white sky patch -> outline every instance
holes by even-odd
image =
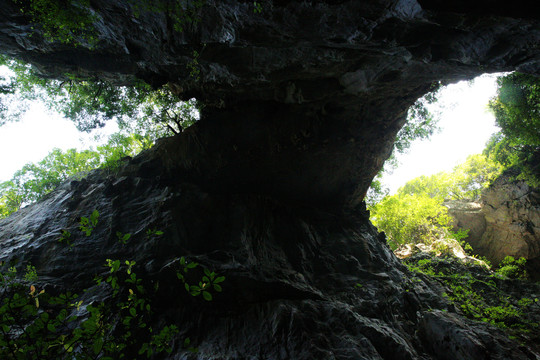
[[[64,118],[58,114],[52,114],[39,102],[35,102],[23,116],[20,122],[7,123],[0,127],[0,182],[8,180],[13,176],[14,172],[23,167],[28,162],[38,162],[42,159],[54,148],[65,150],[72,148],[76,148],[80,150],[88,149],[99,144],[94,140],[95,132],[88,134],[77,131],[73,122]],[[100,132],[113,133],[117,128],[116,123],[111,120]]]
[[[449,170],[465,160],[469,155],[481,153],[491,135],[498,131],[494,117],[487,109],[488,101],[496,95],[496,78],[503,74],[486,74],[476,78],[472,83],[464,81],[450,85],[441,91],[438,101],[432,109],[441,113],[439,125],[442,130],[427,140],[415,141],[407,153],[398,155],[399,166],[390,174],[385,174],[382,181],[390,190],[391,195],[408,181],[422,175],[429,175]]]

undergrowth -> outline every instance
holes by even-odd
[[[471,319],[488,323],[509,331],[510,336],[522,335],[537,331],[539,326],[536,318],[531,316],[532,310],[539,310],[532,307],[540,307],[539,299],[535,297],[531,298],[513,295],[508,289],[512,287],[520,289],[520,284],[515,282],[525,281],[526,274],[524,270],[525,259],[516,260],[510,257],[505,260],[497,271],[493,272],[477,265],[464,265],[459,259],[451,257],[441,258],[434,257],[421,259],[408,259],[404,262],[414,274],[423,274],[437,281],[446,288],[445,295],[463,315]]]
[[[58,294],[46,290],[44,285],[40,285],[36,268],[28,264],[22,274],[15,267],[0,262],[0,359],[14,360],[25,359],[69,359],[84,360],[95,359],[110,360],[123,359],[160,358],[173,350],[173,339],[180,333],[177,324],[161,324],[156,327],[152,301],[158,289],[150,282],[140,278],[136,273],[136,262],[130,260],[106,259],[106,276],[97,276],[94,280],[95,285],[85,290],[85,297],[69,292]],[[175,262],[177,282],[192,296],[200,296],[207,301],[212,301],[215,293],[222,292],[221,285],[226,278],[204,267],[201,279],[195,284],[188,284],[187,274],[200,265],[180,257]],[[98,225],[99,212],[95,209],[90,216],[80,218],[78,229],[83,237],[89,237]],[[58,241],[64,244],[70,252],[77,243],[76,236],[63,229]],[[132,235],[116,232],[117,241],[123,246],[128,245]],[[149,228],[145,237],[150,238],[162,236],[164,232]],[[185,338],[181,347],[188,351],[198,352],[191,344],[189,338]],[[103,300],[83,301],[97,296]],[[101,295],[92,293],[99,290]]]

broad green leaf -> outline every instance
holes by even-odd
[[[208,291],[203,291],[202,294],[203,294],[203,298],[207,301],[211,301],[213,298],[211,294],[212,293],[206,292]]]

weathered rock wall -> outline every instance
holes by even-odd
[[[157,86],[168,82],[182,98],[196,97],[206,106],[199,126],[210,144],[228,144],[205,148],[206,158],[224,162],[214,184],[223,184],[223,192],[235,184],[236,172],[242,172],[242,185],[285,198],[295,193],[299,201],[311,201],[334,207],[355,206],[361,201],[372,179],[390,153],[396,133],[404,123],[407,109],[415,100],[429,90],[434,81],[454,81],[471,78],[485,72],[518,70],[538,74],[540,32],[537,19],[527,11],[530,2],[525,1],[516,9],[498,1],[482,10],[475,4],[446,5],[436,1],[393,0],[389,1],[262,1],[262,13],[256,13],[250,1],[207,1],[198,13],[199,23],[185,25],[183,33],[173,30],[174,20],[166,14],[145,12],[136,17],[130,0],[93,0],[90,5],[97,19],[95,28],[98,41],[95,47],[48,42],[40,35],[38,26],[33,27],[12,0],[0,0],[0,52],[34,63],[44,76],[63,77],[65,73],[104,78],[119,84],[129,83],[136,76]],[[198,54],[196,65],[199,75],[191,76],[195,50]],[[232,154],[228,147],[240,149],[227,158],[222,153]],[[291,183],[290,190],[273,184]],[[189,156],[201,156],[198,148]],[[192,168],[187,170],[194,174],[201,171]],[[216,123],[222,125],[219,132],[215,131]]]
[[[110,296],[106,287],[95,285],[94,276],[107,276],[109,269],[103,266],[106,259],[135,260],[134,273],[151,284],[159,283],[159,290],[153,304],[156,325],[166,323],[178,325],[181,331],[174,339],[172,353],[159,359],[370,359],[527,359],[538,350],[511,342],[498,328],[465,319],[442,295],[443,289],[426,279],[414,279],[386,245],[385,240],[369,222],[367,212],[358,209],[353,213],[329,213],[310,206],[293,206],[264,195],[209,193],[192,183],[182,181],[164,171],[148,170],[156,158],[167,159],[165,155],[175,143],[173,137],[135,158],[114,175],[96,171],[84,179],[66,182],[40,202],[25,208],[7,219],[0,220],[0,260],[20,265],[33,264],[41,278],[37,288],[45,287],[49,291],[68,290],[82,294],[83,306]],[[222,293],[216,293],[211,303],[191,298],[176,277],[174,263],[182,255],[226,277]],[[94,209],[99,211],[99,221],[91,235],[87,238],[78,229],[79,216],[88,216]],[[62,229],[72,232],[72,247],[58,241]],[[116,231],[133,234],[126,245],[117,242]],[[187,336],[199,350],[194,354],[181,346]],[[147,229],[163,230],[163,236],[146,236]]]
[[[35,63],[44,76],[61,77],[67,72],[103,78],[122,85],[137,77],[157,86],[169,82],[182,98],[195,96],[206,105],[199,122],[179,136],[161,141],[152,150],[140,155],[115,174],[94,173],[82,180],[65,183],[42,201],[0,221],[0,260],[18,259],[18,265],[35,264],[43,282],[64,290],[91,287],[93,276],[107,271],[101,266],[106,258],[137,261],[136,273],[150,281],[160,281],[162,291],[155,321],[182,324],[170,359],[527,359],[539,355],[538,350],[512,342],[495,328],[463,319],[442,296],[442,289],[428,281],[414,282],[369,223],[360,203],[372,179],[390,153],[396,133],[405,122],[407,108],[437,80],[456,81],[487,72],[515,70],[540,73],[540,24],[523,3],[506,14],[507,5],[497,1],[485,9],[459,1],[455,7],[436,1],[264,1],[262,14],[253,12],[253,1],[206,1],[200,13],[201,21],[178,33],[173,30],[170,16],[146,13],[137,19],[128,0],[91,0],[99,43],[93,48],[46,42],[10,0],[0,0],[0,52]],[[171,261],[184,255],[227,276],[223,294],[206,307],[189,300],[170,267]],[[98,209],[100,222],[90,237],[76,237],[72,251],[57,241],[62,228],[77,234],[77,219]],[[200,351],[193,355],[178,345],[188,333]],[[200,77],[190,77],[194,49],[198,54]],[[116,231],[134,234],[126,247],[116,241]],[[145,231],[150,228],[164,230],[163,237],[146,238]],[[94,297],[83,301],[103,299],[107,295],[94,288]]]
[[[485,217],[482,211],[482,205],[480,202],[456,201],[445,201],[444,203],[453,219],[453,227],[454,231],[458,231],[460,229],[469,229],[468,236],[465,240],[475,249],[477,249],[484,233],[486,230],[486,222]]]
[[[506,175],[496,180],[494,184],[482,193],[483,211],[487,225],[486,230],[479,245],[479,250],[485,253],[488,258],[496,264],[509,255],[517,258],[522,257],[536,261],[540,256],[540,191],[527,185],[524,181],[510,181]]]
[[[494,184],[482,192],[481,202],[475,203],[462,202],[458,201],[448,202],[449,212],[454,218],[454,228],[470,229],[469,236],[466,241],[470,243],[476,253],[485,257],[496,266],[507,256],[518,258],[523,257],[536,264],[540,261],[540,193],[538,189],[529,187],[526,182],[513,180],[510,174],[504,174],[497,179]]]

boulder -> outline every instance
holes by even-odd
[[[459,231],[460,229],[469,230],[468,235],[465,241],[471,245],[475,250],[479,248],[479,244],[486,229],[486,223],[485,216],[482,210],[482,204],[479,202],[472,202],[464,200],[460,200],[448,201],[448,200],[443,203],[448,209],[449,214],[452,216],[453,221],[452,225],[455,232]]]

